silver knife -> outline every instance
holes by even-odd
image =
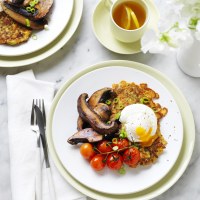
[[[41,138],[43,149],[45,161],[46,167],[47,176],[48,180],[49,187],[50,199],[52,200],[56,200],[55,190],[53,182],[52,175],[51,173],[49,160],[48,153],[46,138],[45,134],[44,121],[43,115],[39,107],[35,105],[35,109],[37,120],[37,122],[39,127]]]

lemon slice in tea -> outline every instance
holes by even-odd
[[[136,15],[135,15],[134,11],[130,9],[131,10],[130,13],[134,23],[137,29],[138,28],[140,27],[139,22]]]
[[[122,10],[121,19],[121,25],[120,26],[125,29],[129,30],[131,26],[131,17],[130,8],[129,10],[127,6],[124,6],[124,9]]]
[[[126,11],[127,15],[128,17],[129,15],[127,27],[126,29],[130,29],[131,27],[131,22],[135,23],[132,25],[137,28],[141,27],[140,26],[136,15],[132,9],[127,6],[125,6]]]

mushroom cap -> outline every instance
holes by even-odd
[[[116,93],[111,89],[113,88],[104,87],[106,88],[103,88],[94,92],[89,99],[88,102],[91,108],[95,108],[98,104],[99,103],[105,103],[106,100],[113,97],[114,96],[116,96]]]

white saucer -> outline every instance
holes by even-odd
[[[137,53],[141,51],[141,46],[140,41],[139,41],[132,43],[124,43],[119,41],[114,38],[112,34],[110,29],[109,18],[109,13],[108,9],[104,6],[104,1],[100,1],[97,5],[94,11],[93,15],[93,19],[92,23],[93,27],[93,31],[96,37],[101,44],[108,49],[116,53],[123,54],[133,54]],[[157,9],[153,1],[151,0],[146,0],[150,10],[150,19],[148,28],[155,29],[156,29],[158,20],[159,18],[159,14]]]

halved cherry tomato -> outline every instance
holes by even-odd
[[[107,141],[108,140],[104,140],[100,142],[99,142],[97,146],[97,148],[101,153],[105,153],[113,151],[112,150],[111,142]]]
[[[123,161],[122,156],[120,154],[116,153],[113,153],[109,154],[107,158],[107,163],[106,161],[108,168],[109,168],[113,170],[118,170],[122,167]]]
[[[93,169],[97,171],[98,171],[102,170],[105,166],[106,165],[105,158],[102,154],[98,154],[96,155],[91,159],[90,164]]]
[[[81,145],[80,150],[81,155],[86,159],[90,160],[91,158],[95,156],[96,153],[95,152],[93,148],[92,144],[88,143],[85,143]]]
[[[116,140],[114,140],[112,146],[118,146],[118,149],[122,149],[129,146],[129,140],[124,138],[116,138]]]
[[[130,148],[126,150],[125,151],[123,154],[123,159],[124,163],[131,167],[136,167],[140,159],[140,153],[138,149],[133,147]]]

